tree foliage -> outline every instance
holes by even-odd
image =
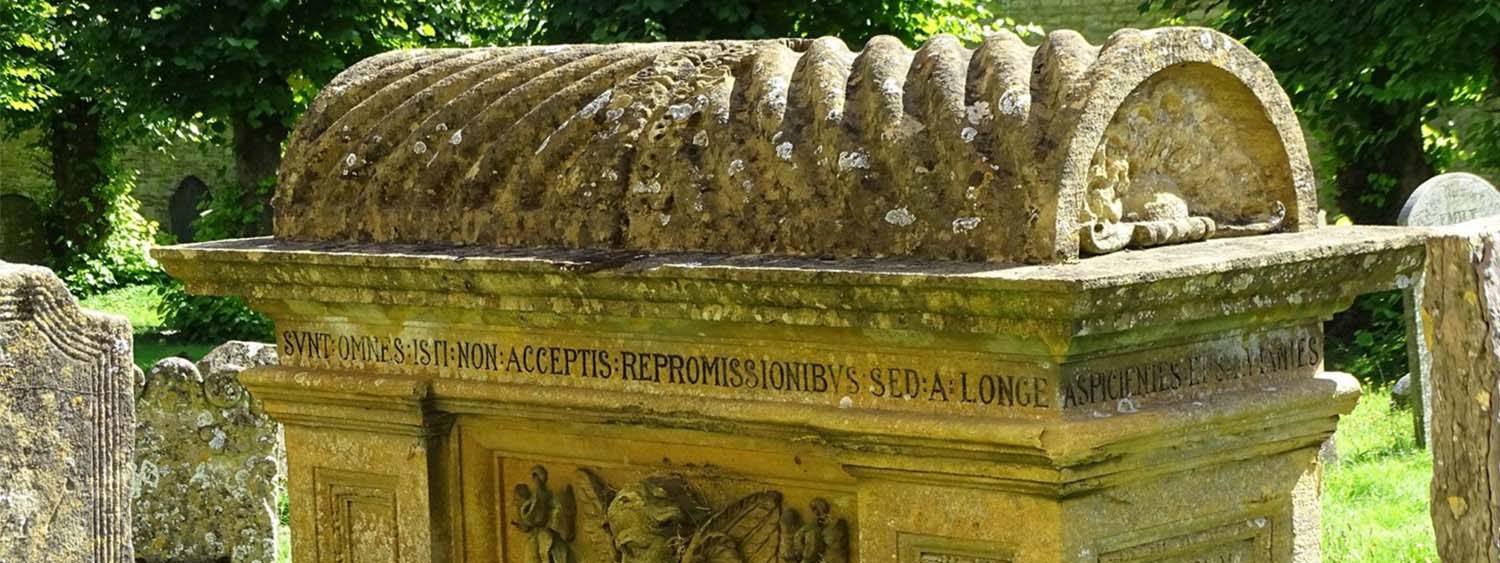
[[[57,8],[42,0],[9,0],[0,4],[0,107],[15,111],[35,111],[40,103],[55,93],[46,83],[52,75],[51,69],[41,62],[41,57],[54,48],[53,39],[47,27]]]
[[[1359,223],[1390,223],[1415,185],[1461,158],[1473,166],[1492,167],[1500,163],[1500,19],[1500,0],[1473,0],[1465,2],[1413,2],[1406,0],[1350,0],[1309,2],[1300,0],[1146,0],[1144,7],[1163,7],[1180,11],[1220,10],[1214,25],[1241,39],[1271,66],[1332,160],[1340,210]],[[1451,126],[1446,118],[1456,111],[1460,116]]]
[[[990,16],[983,3],[961,0],[918,0],[895,2],[883,0],[837,0],[808,2],[792,0],[724,0],[710,3],[691,0],[640,0],[601,2],[594,0],[545,0],[523,2],[516,12],[528,15],[529,34],[546,42],[556,43],[799,37],[830,35],[852,42],[863,41],[875,35],[888,34],[912,43],[943,32],[977,40]]]
[[[138,204],[130,195],[134,176],[117,165],[116,154],[122,139],[141,130],[109,85],[95,73],[96,45],[89,43],[81,31],[93,24],[74,2],[51,3],[38,0],[19,0],[0,6],[0,74],[0,117],[9,134],[31,129],[39,133],[36,143],[51,157],[42,164],[51,176],[53,188],[40,203],[43,208],[42,222],[48,245],[49,264],[81,295],[152,278],[158,271],[146,252],[156,227],[138,214]]]
[[[216,132],[229,135],[235,154],[236,186],[229,186],[230,194],[215,194],[216,201],[240,203],[219,217],[252,215],[256,221],[228,221],[244,234],[269,227],[266,206],[282,147],[292,123],[324,83],[358,60],[390,49],[423,45],[461,45],[505,32],[505,22],[515,19],[493,5],[476,2],[408,0],[116,0],[79,5],[94,22],[108,22],[86,28],[89,43],[100,46],[96,72],[111,82],[134,110],[161,119],[205,122]]]

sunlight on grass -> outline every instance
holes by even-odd
[[[1432,475],[1432,460],[1428,452],[1415,446],[1410,410],[1391,410],[1389,388],[1368,389],[1353,413],[1340,421],[1337,436],[1339,462],[1325,470],[1323,496],[1324,561],[1333,562],[1420,562],[1437,561],[1434,534],[1428,512],[1429,483]]]
[[[82,299],[79,304],[85,308],[124,316],[129,320],[136,334],[153,331],[161,327],[162,319],[156,307],[162,299],[154,286],[143,285],[122,288]]]
[[[171,356],[183,357],[195,362],[215,347],[216,343],[187,342],[159,334],[162,322],[157,307],[162,298],[154,286],[131,286],[96,295],[79,301],[84,308],[120,315],[130,320],[133,328],[134,362],[145,372],[159,360]]]

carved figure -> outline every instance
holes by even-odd
[[[781,494],[772,490],[754,493],[718,510],[711,509],[689,486],[683,477],[674,474],[653,476],[615,489],[592,471],[581,468],[580,472],[587,481],[593,507],[601,517],[603,533],[615,552],[615,560],[624,563],[775,563],[781,540],[777,521],[781,512]]]
[[[514,490],[514,504],[516,508],[516,519],[512,523],[528,535],[529,541],[526,551],[527,563],[573,563],[574,559],[570,544],[574,538],[576,514],[576,503],[572,485],[564,485],[560,493],[554,495],[548,486],[548,471],[539,465],[532,467],[531,475],[534,487],[518,483]]]
[[[811,519],[804,524],[798,511],[794,509],[785,509],[782,518],[783,543],[781,549],[781,559],[788,563],[848,563],[848,525],[845,519],[832,520],[831,507],[827,500],[817,497],[810,504]]]

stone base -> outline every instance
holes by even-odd
[[[1319,561],[1319,447],[1358,398],[1358,384],[1349,376],[1336,373],[1218,398],[1215,405],[1192,410],[1144,410],[1127,417],[1027,422],[980,422],[930,415],[903,416],[702,399],[681,401],[651,413],[632,408],[639,398],[569,390],[394,378],[372,381],[353,376],[278,368],[257,370],[244,379],[285,426],[290,457],[294,557],[300,561],[335,561],[352,553],[367,561],[549,561],[536,553],[539,532],[524,526],[526,501],[545,488],[556,501],[571,487],[572,509],[553,508],[543,522],[570,517],[571,537],[554,537],[574,561],[611,561],[635,526],[618,495],[613,506],[596,489],[620,491],[663,480],[684,483],[703,514],[680,526],[690,538],[707,535],[716,516],[735,514],[737,503],[769,491],[779,511],[751,512],[761,531],[736,540],[789,541],[805,534],[819,498],[827,501],[829,522],[847,525],[847,561],[972,562]],[[646,499],[645,506],[664,512],[676,511],[672,499]],[[670,540],[665,531],[645,534],[645,543]],[[650,556],[626,551],[624,561],[658,561]],[[539,487],[536,467],[548,475]]]
[[[193,290],[244,296],[276,319],[280,366],[247,371],[240,379],[285,428],[296,560],[575,562],[921,563],[1319,560],[1318,449],[1356,400],[1359,386],[1347,375],[1324,373],[1321,321],[1365,292],[1389,288],[1421,267],[1421,236],[1404,230],[1353,228],[1218,241],[1103,256],[1061,266],[913,264],[744,257],[372,247],[242,240],[158,250],[158,257]]]

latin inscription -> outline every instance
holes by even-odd
[[[669,353],[641,350],[572,347],[446,339],[339,334],[328,332],[287,330],[280,333],[280,349],[286,356],[305,360],[458,370],[534,378],[570,378],[639,383],[666,386],[753,390],[785,394],[833,395],[837,397],[857,397],[1043,409],[1052,407],[1056,392],[1045,377],[944,369],[923,370],[903,365],[864,365],[761,356]]]
[[[1151,360],[1146,362],[1117,364],[1107,367],[1085,367],[1074,372],[1069,382],[1063,386],[1063,407],[1082,406],[1182,390],[1212,383],[1225,383],[1255,378],[1268,378],[1287,375],[1318,366],[1322,358],[1322,345],[1317,335],[1310,334],[1296,337],[1268,338],[1248,347],[1232,346]]]
[[[1042,373],[1018,373],[1007,364],[919,359],[870,354],[810,358],[784,353],[717,351],[695,352],[615,345],[567,346],[528,342],[525,336],[469,339],[355,334],[313,330],[284,330],[279,336],[280,350],[290,365],[384,366],[407,370],[431,370],[486,375],[508,380],[570,381],[593,388],[655,386],[724,395],[742,392],[803,397],[809,402],[865,403],[871,400],[1026,409],[1076,408],[1209,386],[1297,375],[1315,370],[1322,360],[1322,347],[1317,332],[1289,332],[1236,341],[1176,348],[1169,351],[1089,361],[1076,366],[1064,365],[1064,382],[1060,387]]]

